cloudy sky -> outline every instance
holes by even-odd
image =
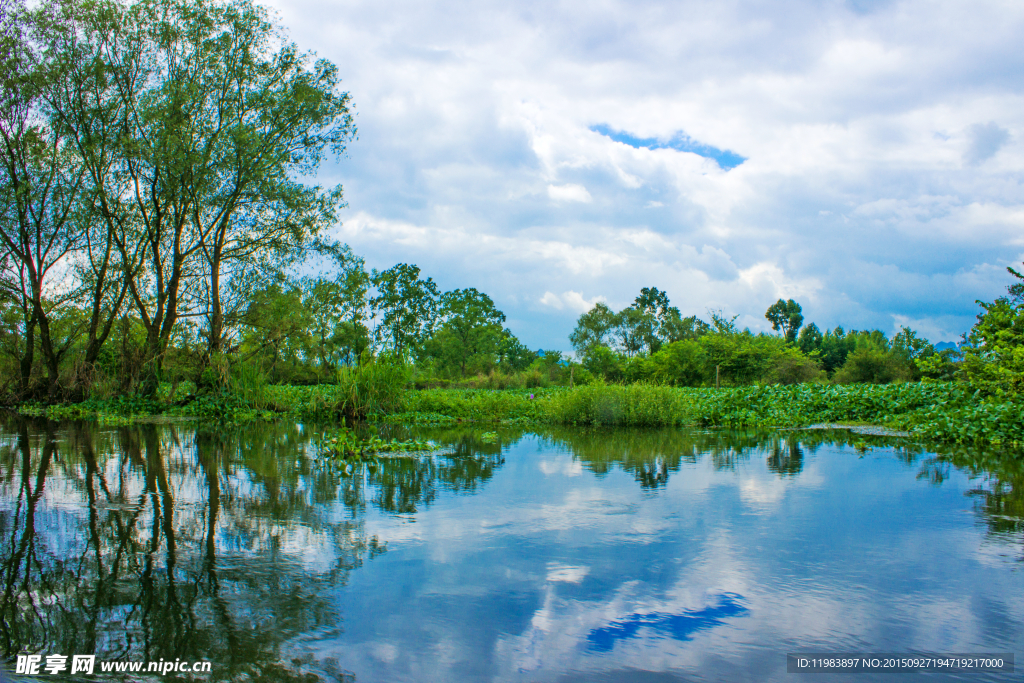
[[[1011,280],[1004,268],[1024,260],[1024,49],[1024,4],[1010,0],[707,0],[583,0],[500,2],[493,0],[275,0],[281,22],[298,45],[336,62],[356,105],[359,136],[345,157],[322,167],[321,181],[343,183],[349,205],[335,234],[376,268],[415,262],[444,289],[473,286],[488,293],[508,316],[508,325],[529,347],[570,350],[567,337],[580,313],[599,300],[617,309],[629,304],[644,286],[663,288],[685,316],[719,309],[755,331],[769,329],[763,311],[778,298],[795,298],[818,327],[879,328],[890,334],[906,323],[934,341],[957,339],[973,322],[978,300],[997,297]]]

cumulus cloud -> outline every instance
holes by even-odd
[[[997,297],[1007,283],[1004,268],[1018,260],[1024,243],[1023,147],[1019,141],[1024,122],[1023,51],[1024,5],[985,0],[968,5],[950,0],[761,3],[657,0],[513,5],[492,0],[399,0],[386,6],[361,0],[277,1],[282,21],[298,44],[336,62],[355,101],[360,134],[346,157],[324,165],[319,181],[344,184],[349,207],[336,234],[381,269],[400,261],[416,263],[445,287],[475,286],[489,293],[508,315],[509,326],[534,348],[564,348],[580,308],[554,292],[601,292],[614,307],[628,304],[643,286],[658,286],[688,315],[718,308],[764,330],[763,310],[779,296],[795,297],[818,325],[890,329],[896,315],[957,337],[970,325],[975,300]],[[966,278],[957,274],[995,272],[993,276]]]

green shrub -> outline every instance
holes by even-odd
[[[844,364],[834,375],[833,380],[840,384],[862,383],[879,384],[886,384],[896,381],[907,381],[912,379],[912,371],[893,354],[883,349],[869,346],[865,346],[857,349],[848,355]]]
[[[652,378],[660,382],[675,386],[684,386],[691,387],[700,386],[704,380],[707,362],[705,350],[696,340],[685,340],[668,344],[652,356],[649,362],[652,369]]]
[[[766,383],[790,385],[826,380],[826,375],[818,359],[807,357],[797,349],[792,347],[786,349],[770,360],[764,379]]]
[[[894,418],[945,402],[963,400],[957,385],[942,383],[902,383],[882,386],[861,384],[842,386],[823,384],[778,385],[742,387],[718,391],[709,389],[693,390],[690,394],[691,417],[695,423],[712,426],[800,426],[818,422],[869,422],[877,424],[889,424]]]

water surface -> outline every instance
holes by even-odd
[[[1024,652],[1024,466],[1016,458],[975,451],[937,453],[904,441],[832,432],[739,433],[675,430],[554,429],[535,433],[506,429],[393,430],[398,437],[430,438],[447,447],[442,453],[325,468],[318,458],[319,426],[288,424],[242,426],[142,425],[128,427],[8,420],[0,433],[0,640],[8,659],[19,653],[95,653],[98,660],[210,660],[214,671],[202,680],[328,681],[679,681],[848,680],[848,676],[785,673],[787,652]],[[857,674],[857,680],[1020,680],[1020,674]]]

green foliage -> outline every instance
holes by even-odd
[[[817,354],[821,349],[823,339],[823,335],[815,323],[811,323],[801,328],[798,339],[798,345],[801,351],[806,355]]]
[[[1004,399],[1016,398],[1024,394],[1024,303],[1007,297],[1002,297],[991,303],[978,302],[984,310],[967,337],[967,343],[961,347],[963,354],[963,362],[958,376],[984,395]]]
[[[239,363],[230,369],[230,378],[228,382],[229,391],[248,407],[258,411],[266,410],[269,404],[268,383],[266,375],[256,361],[246,363]]]
[[[491,422],[498,423],[651,426],[701,425],[715,427],[798,427],[816,423],[871,423],[906,430],[919,437],[945,442],[1024,447],[1024,407],[1017,401],[996,400],[962,383],[929,382],[919,383],[833,385],[821,383],[759,385],[729,388],[676,388],[650,384],[616,385],[592,384],[580,387],[527,390],[431,389],[405,393],[403,400],[392,400],[388,411],[384,400],[337,385],[299,387],[275,386],[266,387],[267,410],[257,410],[234,394],[223,392],[203,394],[180,406],[148,399],[121,397],[112,401],[91,401],[67,405],[24,404],[18,409],[24,414],[60,419],[95,419],[108,424],[125,424],[145,416],[160,414],[238,422],[289,415],[309,420],[332,421],[341,417],[364,416],[377,423],[426,424],[452,424],[460,422]],[[378,378],[397,371],[383,363],[353,383],[371,387],[376,380],[368,376],[376,372]]]
[[[819,361],[815,358],[806,356],[797,349],[792,347],[788,347],[779,351],[772,356],[764,376],[764,381],[769,384],[779,384],[788,385],[825,381],[825,373]]]
[[[339,403],[344,400],[338,385],[291,386],[287,385],[273,385],[266,388],[269,405],[269,409],[281,414],[292,415],[308,419],[327,420],[337,420],[339,415],[336,409]]]
[[[673,341],[651,357],[649,364],[651,371],[651,378],[662,383],[674,386],[700,386],[705,380],[707,373],[707,356],[703,344],[695,340]]]
[[[372,270],[370,281],[377,290],[377,295],[370,300],[371,305],[380,318],[375,331],[375,342],[402,360],[417,352],[423,343],[432,333],[436,320],[440,294],[436,285],[431,278],[421,280],[419,266],[402,263],[383,271]]]
[[[159,413],[164,409],[163,405],[151,399],[132,396],[119,396],[111,400],[102,400],[92,399],[73,404],[60,404],[48,405],[32,402],[20,404],[17,409],[20,414],[39,417],[44,416],[52,420],[73,419],[95,419],[108,423],[113,422],[112,417],[131,418]]]
[[[951,385],[939,384],[948,388],[948,392],[941,401],[937,401],[905,415],[896,415],[891,422],[894,426],[904,426],[910,429],[917,435],[937,441],[970,444],[988,444],[1024,449],[1024,405],[1017,401],[1004,401],[986,400],[981,391],[973,391],[962,383]],[[936,386],[934,383],[922,386]]]
[[[721,310],[717,311],[708,311],[711,318],[711,323],[709,327],[709,332],[725,335],[733,335],[739,332],[735,322],[739,316],[735,315],[730,318],[726,316]]]
[[[838,326],[832,330],[825,330],[817,347],[811,351],[817,351],[827,373],[831,375],[845,363],[850,348],[845,331],[842,326]]]
[[[818,422],[828,423],[858,421],[886,424],[896,415],[905,414],[949,399],[955,385],[906,383],[885,386],[859,385],[840,386],[824,384],[779,385],[740,387],[727,390],[696,390],[691,395],[693,400],[691,414],[698,424],[744,426],[798,426]]]
[[[252,408],[238,395],[226,390],[200,394],[192,401],[181,408],[174,411],[175,414],[197,418],[227,421],[244,421],[255,419],[258,415],[258,411]]]
[[[622,376],[622,367],[625,361],[620,356],[607,346],[596,345],[589,348],[582,357],[582,366],[594,375],[613,381],[619,380]]]
[[[517,372],[526,369],[537,357],[537,353],[530,350],[507,328],[502,331],[501,339],[498,344],[497,353],[498,364],[503,370]]]
[[[695,316],[691,316],[684,318],[679,314],[678,309],[672,308],[661,325],[661,333],[665,342],[673,342],[685,340],[696,340],[710,331],[710,325]]]
[[[767,309],[765,316],[772,324],[773,330],[782,332],[785,339],[791,343],[796,341],[798,332],[803,322],[802,308],[792,299],[785,301],[780,298],[777,302],[773,304]]]
[[[431,358],[436,360],[440,369],[447,374],[458,372],[459,376],[465,377],[468,369],[480,371],[493,366],[496,362],[505,333],[501,325],[506,317],[496,308],[490,297],[473,288],[449,291],[441,297],[440,311],[441,327],[431,338],[424,343],[420,358]]]
[[[1004,446],[1024,446],[1024,423],[1020,403],[987,401],[960,383],[920,383],[831,385],[820,383],[762,385],[730,388],[676,388],[639,384],[626,386],[597,384],[579,388],[538,391],[533,399],[523,392],[430,390],[413,393],[407,404],[412,411],[393,420],[428,424],[455,421],[516,422],[587,425],[591,424],[653,426],[692,424],[716,427],[798,427],[818,423],[872,423],[906,430],[923,438],[959,443],[989,443]]]
[[[932,382],[882,385],[860,384],[841,386],[821,384],[745,387],[719,391],[695,390],[690,395],[690,419],[697,423],[712,426],[751,426],[792,427],[818,423],[865,422],[908,430],[916,436],[943,442],[991,444],[1018,447],[1024,446],[1024,422],[1020,403],[988,401],[961,383]]]
[[[677,308],[671,306],[667,294],[656,288],[644,287],[632,305],[616,313],[605,304],[600,302],[579,317],[576,327],[570,336],[570,342],[582,364],[593,374],[615,381],[645,374],[636,365],[629,369],[629,360],[654,355],[668,343],[697,339],[708,332],[709,326],[694,316],[683,318]]]
[[[542,421],[543,417],[542,405],[551,394],[564,390],[559,389],[522,391],[517,390],[428,389],[410,393],[405,404],[408,412],[423,414],[438,414],[461,420],[468,420],[492,422],[513,420],[528,421]]]
[[[860,383],[885,384],[899,380],[906,381],[912,379],[906,365],[900,362],[899,358],[881,348],[866,346],[860,348],[849,354],[843,366],[836,373],[833,379],[840,384]]]
[[[954,381],[960,368],[960,352],[954,349],[944,349],[930,355],[915,358],[914,362],[922,381]]]
[[[840,326],[822,333],[813,323],[802,329],[797,343],[802,353],[820,361],[826,373],[839,383],[863,382],[884,383],[895,381],[912,381],[922,377],[916,361],[936,353],[931,344],[917,336],[915,332],[905,327],[890,340],[880,330],[862,331],[854,330],[847,332]]]
[[[451,416],[438,413],[410,412],[400,412],[384,416],[378,416],[371,419],[372,422],[407,425],[451,425],[461,422],[461,420]]]
[[[652,315],[631,305],[616,314],[616,324],[612,334],[621,353],[627,358],[632,358],[650,350],[649,344],[653,336],[654,319]]]
[[[679,320],[680,314],[677,308],[671,307],[667,293],[655,288],[644,287],[632,306],[621,313],[625,324],[629,318],[636,317],[634,336],[648,355],[658,351],[666,337],[664,328],[670,319]],[[634,316],[627,314],[631,310],[637,311],[638,315]]]
[[[617,324],[616,315],[604,302],[599,302],[588,311],[580,315],[575,329],[570,335],[569,339],[578,357],[586,361],[597,349],[608,349],[611,334]]]
[[[735,385],[748,384],[762,379],[771,370],[773,358],[785,350],[785,340],[768,335],[753,335],[748,331],[741,333],[712,333],[701,338],[698,343],[702,345],[705,355],[705,381],[710,385],[714,383],[714,368],[718,368],[721,385]]]

